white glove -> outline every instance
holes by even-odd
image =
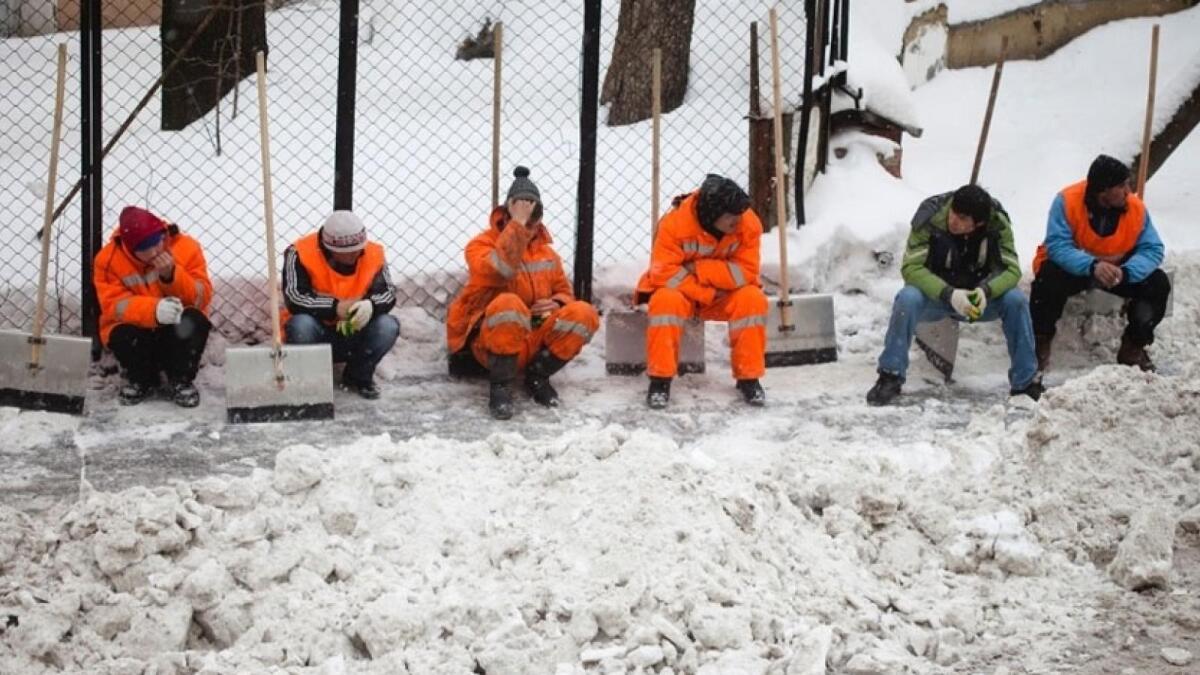
[[[356,302],[352,305],[347,314],[348,319],[356,332],[365,327],[370,320],[373,314],[373,306],[370,300],[365,299]]]
[[[976,304],[972,302],[972,298],[976,294],[976,290],[956,289],[951,294],[950,299],[950,303],[955,312],[971,321],[977,320],[981,316],[982,311]]]
[[[162,325],[179,324],[184,309],[183,305],[179,299],[175,297],[166,297],[159,300],[156,306],[155,315],[158,324]]]

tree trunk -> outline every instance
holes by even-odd
[[[162,5],[161,46],[163,69],[167,68],[216,5],[218,14],[207,25],[182,62],[163,82],[161,129],[165,131],[181,130],[202,117],[215,107],[217,100],[236,87],[239,80],[221,75],[231,59],[239,64],[233,69],[240,75],[254,75],[255,51],[267,48],[264,7],[261,2],[250,3],[246,0],[165,0]],[[231,17],[234,25],[240,31],[236,41],[238,51],[227,58],[221,53],[227,42]]]
[[[614,127],[648,119],[651,115],[651,60],[654,47],[662,48],[662,112],[670,112],[682,104],[687,87],[695,5],[695,0],[621,0],[617,34],[612,59],[605,78],[600,103],[610,105],[607,124]]]

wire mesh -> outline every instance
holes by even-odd
[[[517,165],[527,165],[542,193],[546,222],[569,271],[573,265],[579,190],[583,1],[498,0],[403,3],[363,0],[359,17],[353,208],[366,222],[370,236],[384,245],[400,303],[441,312],[465,279],[464,245],[485,228],[491,205],[493,59],[457,60],[458,47],[487,23],[503,22],[500,134],[501,198]],[[170,78],[103,161],[103,224],[106,240],[125,204],[139,204],[174,222],[203,245],[215,288],[213,317],[216,328],[236,342],[260,340],[266,321],[263,202],[255,79],[245,65],[244,22],[263,12],[269,57],[268,100],[278,249],[318,227],[332,209],[337,101],[339,3],[335,0],[215,0],[188,4],[195,15],[217,7],[218,13],[194,52],[183,57],[188,78]],[[71,52],[58,198],[80,177],[80,106],[78,6],[64,1],[56,11],[52,3],[16,3],[24,12],[0,14],[0,81],[6,91],[20,92],[0,101],[0,219],[5,232],[0,259],[0,323],[19,327],[29,323],[36,283],[37,240],[47,169],[56,42],[67,41]],[[662,117],[662,213],[674,195],[694,189],[709,171],[747,183],[750,22],[758,20],[765,110],[770,110],[770,50],[766,3],[697,0],[685,104]],[[597,137],[595,265],[645,264],[650,246],[650,120],[608,128],[603,108]],[[180,43],[168,4],[118,0],[103,3],[103,139],[108,141],[164,72]],[[78,200],[55,222],[49,325],[63,332],[79,331],[80,259]],[[800,1],[779,7],[785,98],[793,106],[801,83],[804,24]],[[603,4],[600,63],[602,84],[616,38],[621,2]],[[178,131],[162,131],[164,98],[171,105],[194,101],[194,120]]]

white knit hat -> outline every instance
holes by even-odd
[[[367,240],[365,227],[360,218],[350,211],[340,210],[334,212],[327,217],[321,230],[321,240],[325,247],[334,252],[347,253],[359,251],[365,248]]]

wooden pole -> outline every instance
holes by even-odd
[[[56,84],[48,178],[44,206],[39,276],[36,303],[30,342],[31,352],[29,367],[34,370],[40,367],[40,363],[44,323],[50,247],[56,187],[63,112],[67,57],[67,44],[59,43],[57,50],[57,63]]]
[[[497,22],[493,29],[493,49],[494,71],[493,103],[492,188],[491,201],[493,207],[499,204],[500,131],[502,79],[503,22]]]
[[[1154,113],[1160,26],[1155,24],[1152,30],[1151,53],[1148,94],[1142,142],[1142,146],[1137,178],[1137,194],[1139,199],[1144,197],[1144,190],[1148,172],[1151,137]]]
[[[785,190],[783,150],[782,106],[780,64],[778,41],[777,12],[773,6],[770,11],[771,44],[773,77],[773,98],[774,116],[773,123],[775,178],[776,225],[779,237],[780,253],[780,313],[781,321],[780,332],[788,332],[794,329],[790,315],[790,307],[787,248]]]
[[[982,159],[991,123],[996,99],[1008,48],[1008,37],[1003,35],[1002,40],[1000,57],[995,69],[984,118],[970,179],[972,185],[976,183],[980,172]]]
[[[660,148],[661,129],[660,125],[661,111],[661,49],[656,47],[653,51],[652,64],[652,166],[651,189],[651,251],[656,238],[659,219],[661,146]]]
[[[264,211],[266,230],[266,245],[268,269],[269,306],[273,351],[273,359],[276,383],[279,390],[284,388],[284,374],[282,368],[282,341],[279,311],[279,290],[277,278],[273,213],[273,195],[272,191],[268,126],[268,112],[266,94],[266,71],[264,54],[261,50],[256,53],[257,82],[260,131],[260,142],[264,197]]]

